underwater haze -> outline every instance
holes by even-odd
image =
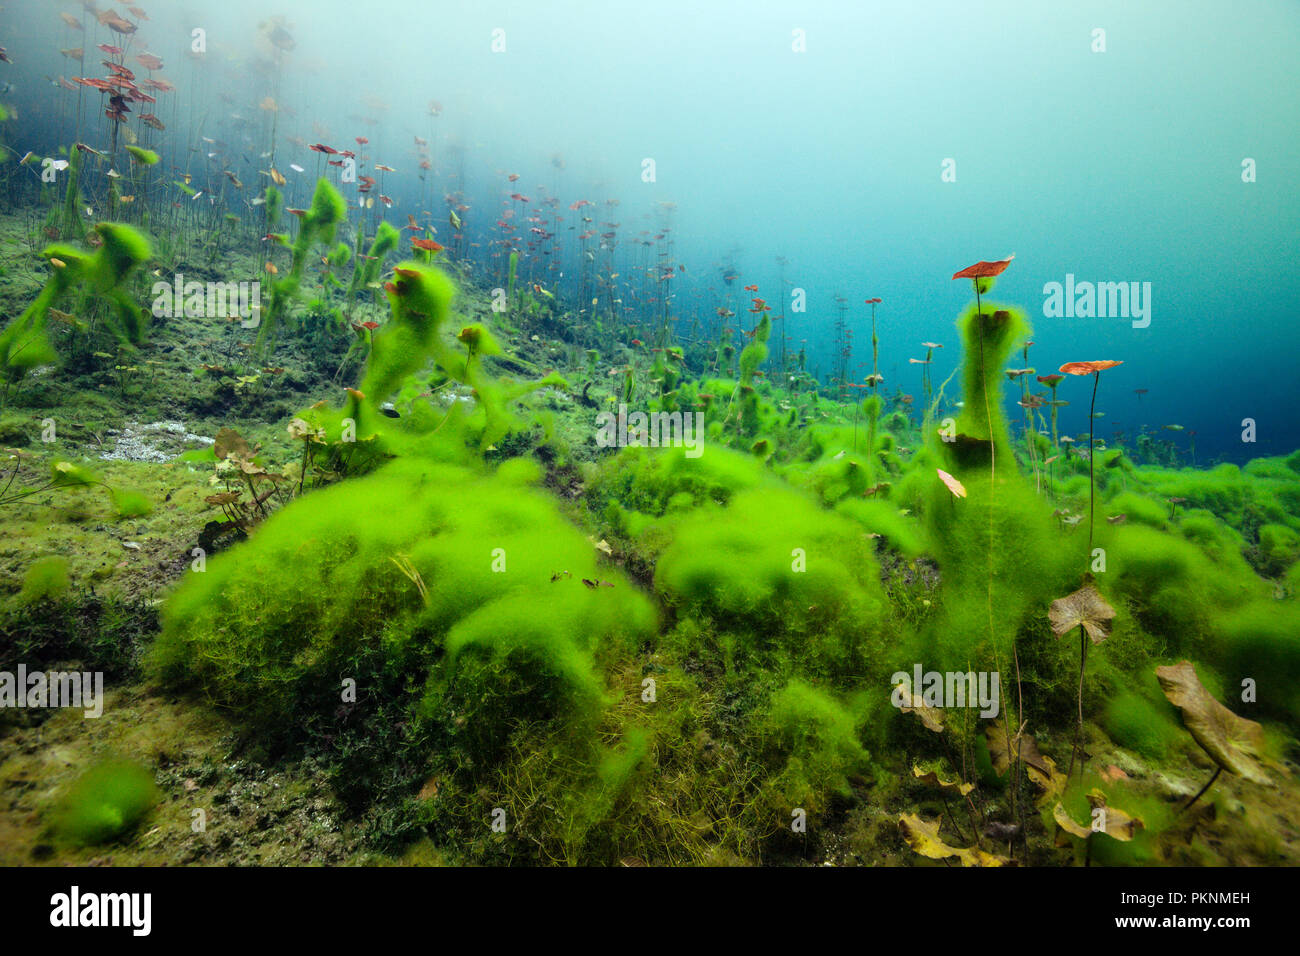
[[[297,127],[373,131],[373,149],[396,161],[414,156],[414,135],[464,150],[453,170],[467,195],[487,205],[505,167],[559,195],[619,200],[630,226],[657,228],[656,203],[675,202],[676,256],[689,266],[676,296],[702,295],[726,265],[771,289],[785,257],[787,279],[807,292],[807,312],[790,315],[787,333],[829,371],[834,296],[846,296],[857,335],[865,334],[863,298],[883,296],[880,336],[888,381],[916,389],[905,362],[921,339],[943,339],[963,290],[941,282],[975,245],[987,256],[1018,255],[1003,292],[1030,306],[1036,342],[1046,352],[1129,356],[1107,404],[1107,429],[1173,424],[1196,430],[1203,459],[1237,461],[1300,447],[1292,357],[1300,346],[1300,331],[1284,318],[1300,303],[1300,189],[1300,91],[1291,66],[1300,54],[1300,11],[1294,3],[1093,3],[1052,10],[1035,3],[982,3],[977,18],[960,2],[944,3],[473,3],[384,2],[358,15],[355,4],[326,1],[289,14],[297,46],[278,85]],[[179,59],[192,28],[206,29],[210,52],[204,61],[175,61],[188,81],[177,102],[190,149],[199,130],[222,137],[225,162],[250,170],[266,116],[234,107],[267,85],[256,28],[268,13],[265,4],[239,1],[150,11],[149,38],[170,38]],[[70,73],[60,24],[37,3],[6,5],[29,137],[18,146],[48,149],[60,141],[60,97],[48,78]],[[1079,281],[1150,283],[1150,325],[1139,329],[1123,318],[1045,318],[1043,286],[1071,274]],[[410,176],[391,187],[399,210],[423,209],[420,185]],[[1255,446],[1242,444],[1242,418],[1260,423]],[[164,160],[183,165],[180,144],[164,142]],[[1071,407],[1062,422],[1079,431],[1087,420]],[[427,121],[430,96],[444,108],[436,123]],[[641,178],[646,158],[655,160],[655,182]],[[1104,30],[1104,52],[1093,50],[1096,29]],[[1243,183],[1246,159],[1259,173]]]
[[[1300,6],[1293,2],[596,2],[3,0],[0,21],[0,828],[0,863],[85,863],[106,850],[135,865],[357,863],[478,864],[1293,865],[1300,861],[1295,775],[1300,721],[1300,326]],[[232,803],[265,810],[262,826],[215,809]],[[178,811],[199,800],[212,836]]]

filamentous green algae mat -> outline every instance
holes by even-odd
[[[932,42],[911,48],[905,11],[879,12],[873,32],[900,38],[906,83],[834,42],[866,34],[861,12],[791,31],[759,17],[719,34],[710,63],[764,42],[748,95],[698,74],[699,49],[680,45],[653,101],[676,106],[634,131],[574,69],[616,59],[649,66],[614,9],[605,47],[519,7],[499,38],[465,17],[406,6],[411,36],[327,35],[294,3],[273,17],[235,4],[196,27],[175,11],[24,9],[0,59],[0,523],[0,862],[11,865],[372,864],[1066,866],[1270,866],[1300,863],[1296,730],[1300,725],[1300,433],[1284,411],[1298,398],[1283,307],[1297,295],[1275,219],[1298,210],[1277,185],[1296,152],[1276,123],[1254,138],[1176,110],[1130,47],[1188,57],[1207,25],[1153,35],[1143,13],[1122,13],[1100,34],[1050,16],[1008,26],[1041,72],[1045,101],[1105,104],[1119,137],[1141,125],[1128,89],[1202,146],[1156,186],[1134,171],[1164,164],[1160,135],[1128,135],[1133,154],[1059,149],[1045,102],[964,72],[961,112],[918,80],[944,65]],[[409,63],[417,32],[443,77],[358,80],[357,56]],[[977,23],[959,47],[987,65],[1006,61],[1000,35]],[[875,131],[822,121],[855,105],[874,104]],[[1125,204],[1146,218],[1122,230],[1100,216]],[[798,129],[785,129],[793,93],[807,98]],[[565,61],[537,69],[535,37]],[[1196,225],[1206,208],[1216,217],[1212,251]],[[1294,35],[1255,62],[1273,71]],[[1215,81],[1234,91],[1239,68],[1224,62]]]

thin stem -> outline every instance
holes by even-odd
[[[1206,793],[1217,779],[1222,771],[1222,767],[1216,767],[1214,774],[1201,790],[1196,794],[1180,809],[1180,813],[1185,811],[1189,808],[1202,796]]]
[[[1085,628],[1080,625],[1081,659],[1080,676],[1078,690],[1078,720],[1076,742],[1071,754],[1071,760],[1067,776],[1067,780],[1072,773],[1076,752],[1080,756],[1081,776],[1086,765],[1086,757],[1083,751],[1083,724],[1082,695],[1088,647],[1088,640]]]
[[[1092,555],[1093,531],[1095,504],[1094,466],[1095,448],[1094,435],[1095,413],[1095,402],[1099,379],[1099,372],[1094,372],[1094,386],[1090,408],[1090,423],[1089,466],[1090,488],[1090,512],[1088,558],[1091,562]]]

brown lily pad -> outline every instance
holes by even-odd
[[[939,823],[928,824],[915,814],[900,814],[899,826],[904,839],[913,851],[929,859],[945,860],[956,857],[964,867],[997,867],[1014,865],[1013,861],[984,851],[976,847],[968,848],[951,847],[939,836]]]
[[[1059,637],[1078,627],[1083,627],[1094,644],[1100,644],[1109,636],[1112,620],[1117,613],[1092,585],[1086,585],[1064,597],[1053,601],[1049,609],[1049,618],[1054,634]]]
[[[1181,710],[1184,724],[1191,735],[1213,760],[1223,769],[1265,786],[1272,786],[1272,781],[1255,758],[1262,755],[1264,747],[1263,728],[1259,723],[1240,717],[1218,702],[1202,685],[1191,662],[1185,660],[1180,663],[1156,668],[1156,675],[1167,698]]]

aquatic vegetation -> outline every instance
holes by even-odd
[[[140,307],[122,285],[134,268],[150,258],[148,241],[129,226],[106,222],[96,225],[95,233],[99,238],[99,248],[92,254],[62,243],[49,246],[41,253],[52,269],[44,287],[32,304],[0,332],[0,372],[3,376],[0,405],[8,398],[12,390],[32,368],[54,362],[57,356],[49,339],[49,312],[61,298],[76,290],[105,299],[111,306],[109,326],[122,346],[133,347],[142,341],[147,328],[148,312]]]
[[[103,844],[121,837],[137,826],[158,801],[158,792],[151,773],[141,765],[131,761],[115,759],[105,761],[86,771],[73,785],[54,811],[53,824],[55,830],[61,837],[78,844]]]
[[[346,203],[336,189],[326,180],[322,179],[317,184],[310,207],[302,215],[298,235],[292,247],[292,266],[286,274],[273,281],[270,305],[263,311],[257,337],[257,349],[263,353],[269,348],[280,328],[287,318],[289,306],[298,294],[303,280],[310,250],[317,245],[327,247],[333,242],[337,227],[347,216]]]
[[[34,561],[27,570],[19,597],[20,602],[30,604],[58,598],[67,592],[69,586],[68,567],[66,560],[56,554]]]
[[[1092,374],[1094,382],[1089,418],[1089,481],[1090,485],[1089,506],[1089,555],[1091,555],[1095,507],[1095,493],[1094,464],[1096,456],[1096,446],[1094,432],[1096,397],[1101,371],[1121,365],[1120,361],[1108,360],[1104,361],[1072,362],[1062,365],[1059,370],[1062,374],[1079,375]]]
[[[228,863],[260,858],[241,827],[202,842],[165,814],[134,838],[154,802],[202,789],[242,806],[240,783],[297,792],[313,824],[282,828],[281,858],[325,863],[1119,865],[1289,863],[1295,782],[1280,770],[1300,721],[1300,452],[1249,458],[1286,447],[1288,423],[1249,405],[1283,393],[1275,375],[1233,392],[1230,378],[1098,397],[1100,374],[1121,362],[1061,362],[1113,336],[1082,320],[1031,329],[1041,269],[1090,259],[1089,247],[1054,248],[1024,209],[970,206],[988,241],[1018,231],[1034,242],[1032,270],[1004,277],[1015,256],[956,271],[972,290],[933,282],[933,263],[974,234],[912,221],[911,254],[895,255],[884,205],[849,244],[829,229],[811,245],[760,218],[776,189],[733,218],[729,195],[704,210],[719,229],[747,229],[731,247],[682,231],[672,196],[693,194],[680,169],[643,167],[644,198],[598,179],[586,157],[526,169],[519,156],[488,155],[467,84],[447,124],[414,73],[374,94],[345,88],[323,109],[288,20],[269,16],[219,56],[151,53],[124,13],[62,18],[59,48],[80,74],[97,44],[107,73],[42,86],[40,123],[3,123],[3,137],[33,150],[0,166],[0,445],[0,509],[14,527],[0,548],[0,662],[104,670],[123,712],[89,733],[41,715],[4,715],[7,729],[44,732],[70,768],[111,741],[131,740],[148,766],[105,772],[42,817],[60,840],[0,804],[0,831],[33,830],[17,853],[53,863],[88,861],[93,841],[116,841],[114,859]],[[1150,318],[1144,283],[1096,283],[1070,319]],[[885,326],[872,295],[870,363],[845,288],[894,288]],[[133,726],[180,715],[219,728],[196,757],[185,740]],[[1243,400],[1241,435],[1183,396],[1214,387]],[[145,312],[139,299],[155,278],[187,299],[197,307]],[[1162,281],[1184,346],[1198,329],[1179,285]],[[234,277],[259,293],[249,310],[216,307]],[[1082,404],[1061,383],[1094,376],[1085,438]],[[33,767],[31,734],[19,739],[10,781]],[[944,348],[939,322],[955,320],[959,341]]]
[[[1093,644],[1102,644],[1110,633],[1110,622],[1117,614],[1092,585],[1086,585],[1078,590],[1053,602],[1049,610],[1049,616],[1054,634],[1059,637],[1078,627],[1080,635],[1080,670],[1078,696],[1078,733],[1066,777],[1071,776],[1076,755],[1081,750],[1083,731],[1083,689],[1089,637]],[[1085,754],[1080,766],[1087,766]]]
[[[1217,701],[1202,685],[1190,661],[1183,661],[1178,664],[1156,668],[1156,674],[1168,699],[1181,710],[1186,729],[1217,765],[1213,776],[1183,807],[1183,811],[1195,803],[1213,784],[1224,769],[1258,784],[1271,786],[1272,782],[1256,758],[1262,756],[1264,748],[1263,729],[1258,723],[1237,716]]]

